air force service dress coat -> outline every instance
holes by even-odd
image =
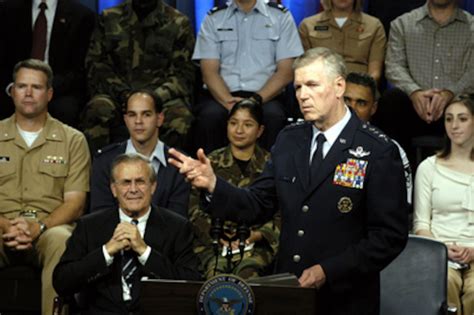
[[[361,122],[353,112],[351,118],[325,157],[315,178],[310,179],[309,159],[313,125],[306,123],[289,126],[281,132],[273,148],[271,158],[267,163],[264,172],[248,189],[237,189],[219,178],[208,209],[215,216],[229,218],[244,218],[250,221],[268,219],[277,208],[282,210],[282,224],[279,253],[275,272],[293,272],[299,277],[305,269],[317,264],[321,265],[326,276],[326,282],[319,291],[319,306],[325,314],[379,314],[379,272],[401,252],[407,241],[407,212],[405,180],[398,150],[387,137],[376,128]]]

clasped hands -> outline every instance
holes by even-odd
[[[132,250],[136,252],[140,257],[146,251],[147,245],[141,236],[137,226],[127,222],[120,222],[115,229],[112,237],[105,245],[107,251],[110,256],[113,256],[122,250]]]
[[[33,242],[39,237],[40,233],[40,228],[39,224],[35,221],[27,220],[23,217],[19,217],[9,221],[2,237],[5,246],[11,250],[19,251],[24,250],[30,250],[33,246]]]
[[[430,123],[437,121],[442,115],[444,109],[454,96],[453,93],[448,90],[445,90],[433,88],[428,90],[420,90],[413,92],[410,96],[415,110],[420,118],[424,120],[425,122]]]
[[[469,247],[465,247],[454,244],[452,245],[447,245],[448,251],[448,255],[449,259],[456,262],[470,264],[468,263],[474,262],[474,248]]]

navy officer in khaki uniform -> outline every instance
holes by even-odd
[[[53,75],[49,65],[39,60],[29,59],[15,64],[11,94],[15,107],[15,113],[10,117],[0,122],[0,268],[12,265],[31,263],[42,268],[42,315],[52,315],[53,299],[57,295],[52,286],[52,273],[64,250],[66,241],[73,229],[73,222],[82,214],[89,185],[90,159],[88,146],[83,134],[53,118],[48,113],[48,103],[53,95],[52,83]]]
[[[215,216],[232,219],[237,217],[251,221],[262,221],[269,218],[277,209],[281,209],[282,223],[279,253],[276,264],[276,272],[291,272],[298,275],[301,287],[319,287],[318,302],[319,311],[323,314],[379,314],[379,272],[401,252],[407,242],[407,207],[403,168],[397,148],[383,133],[363,122],[344,103],[346,67],[342,57],[328,49],[320,47],[308,50],[294,62],[296,96],[306,122],[286,127],[278,136],[262,175],[247,189],[239,189],[216,177],[207,158],[201,149],[197,151],[198,160],[187,157],[174,150],[169,150],[174,159],[169,162],[178,167],[191,183],[207,192],[208,210]]]
[[[381,22],[376,18],[362,12],[362,0],[321,0],[325,10],[315,15],[305,18],[299,26],[299,33],[305,50],[317,47],[327,47],[342,55],[346,63],[349,72],[359,72],[368,73],[378,82],[380,81],[382,74],[385,55],[386,41],[385,31]]]

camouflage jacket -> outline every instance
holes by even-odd
[[[270,157],[270,153],[261,148],[257,145],[254,153],[246,169],[248,176],[244,176],[234,159],[231,152],[230,146],[218,149],[210,153],[208,157],[217,176],[218,176],[239,187],[247,187],[262,173],[265,163]],[[191,195],[188,216],[193,223],[197,235],[197,241],[204,246],[210,246],[211,240],[209,233],[211,222],[210,216],[201,209],[199,201],[200,197],[199,191],[193,188]],[[257,230],[261,232],[263,237],[271,247],[274,255],[278,248],[280,230],[279,227],[280,225],[279,212],[274,218],[263,225],[251,227],[253,230]],[[235,223],[226,220],[225,225],[229,226]],[[195,248],[196,253],[200,253],[203,249]]]
[[[88,73],[88,88],[92,96],[99,94],[109,95],[117,101],[123,101],[123,97],[132,89],[139,88],[147,88],[157,91],[162,103],[182,97],[189,106],[191,102],[192,89],[195,77],[195,67],[190,59],[192,54],[195,38],[189,19],[183,14],[159,0],[155,9],[140,22],[132,7],[132,0],[125,0],[122,4],[103,11],[98,24],[93,33],[89,50],[86,59],[86,65]]]

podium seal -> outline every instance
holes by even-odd
[[[242,279],[234,275],[228,274],[221,274],[223,275],[218,275],[206,281],[201,287],[197,297],[197,306],[199,315],[250,315],[254,314],[254,303],[255,301],[254,294],[250,286]]]

